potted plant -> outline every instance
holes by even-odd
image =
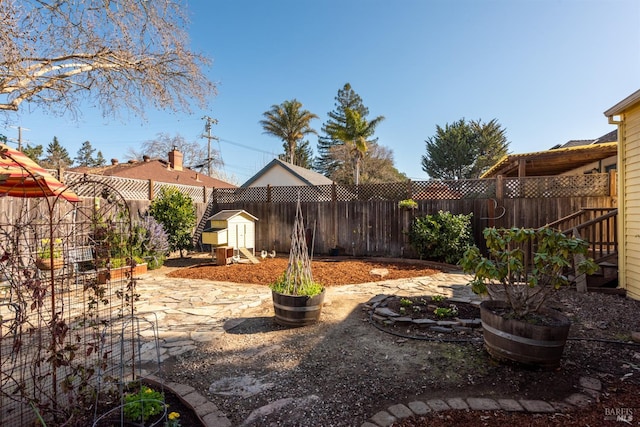
[[[412,199],[408,199],[402,200],[398,202],[398,207],[401,209],[408,210],[412,210],[417,209],[418,205],[418,203]]]
[[[285,326],[304,326],[315,323],[319,320],[324,299],[325,291],[324,287],[313,280],[311,269],[311,263],[306,242],[301,208],[298,200],[291,245],[289,261],[286,271],[270,286],[272,293],[276,323]]]
[[[573,237],[546,227],[538,229],[516,228],[503,229],[489,228],[484,230],[488,254],[485,258],[475,245],[466,251],[460,263],[465,272],[474,273],[475,277],[471,283],[474,293],[490,295],[490,300],[482,302],[480,307],[485,345],[490,355],[499,360],[507,360],[552,369],[559,365],[571,323],[569,319],[560,312],[547,307],[545,303],[553,292],[570,281],[566,274],[572,267],[577,274],[592,273],[599,267],[590,259],[586,258],[589,243],[579,238]]]
[[[122,280],[128,278],[131,276],[137,276],[147,272],[147,264],[144,259],[134,254],[133,258],[125,257],[111,258],[107,260],[101,260],[97,275],[97,282],[104,285],[108,280],[113,281]]]
[[[36,265],[39,270],[57,270],[63,267],[64,262],[62,252],[62,239],[58,238],[52,240],[48,238],[41,239],[40,247],[36,255]]]

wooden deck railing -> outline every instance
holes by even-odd
[[[618,208],[589,208],[587,209],[582,209],[572,214],[546,225],[560,230],[566,233],[571,233],[576,234],[589,242],[589,255],[593,258],[595,262],[601,262],[613,260],[617,255],[618,248],[617,233],[617,220]]]

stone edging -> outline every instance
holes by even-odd
[[[419,416],[434,412],[449,410],[471,410],[488,411],[499,410],[509,412],[545,413],[564,412],[581,408],[593,403],[598,400],[602,390],[602,383],[598,379],[590,377],[581,377],[580,382],[581,392],[572,394],[560,402],[548,402],[541,400],[514,399],[510,398],[500,399],[477,397],[438,399],[432,399],[425,402],[421,401],[414,401],[407,404],[395,404],[377,413],[360,427],[387,427],[398,421],[415,415]]]
[[[168,382],[154,375],[144,376],[144,380],[154,384],[158,387],[170,390],[173,393],[187,406],[193,409],[193,410],[202,423],[204,427],[232,427],[230,420],[219,410],[215,404],[196,391],[194,387],[174,382]]]
[[[426,330],[430,330],[434,332],[447,334],[457,332],[468,332],[481,331],[482,322],[480,318],[468,319],[455,318],[450,320],[441,320],[437,321],[428,319],[415,319],[410,316],[395,312],[387,307],[387,300],[391,298],[396,298],[396,295],[391,295],[379,294],[364,304],[364,310],[368,311],[372,320],[384,326],[413,324]],[[468,299],[456,298],[447,298],[448,301],[470,304],[478,306],[481,302]]]

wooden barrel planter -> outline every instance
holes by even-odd
[[[309,325],[315,323],[319,320],[324,299],[325,293],[325,289],[319,294],[311,297],[307,296],[301,296],[279,293],[272,290],[272,295],[275,314],[275,320],[279,325],[296,327]]]
[[[508,319],[493,311],[510,307],[505,301],[491,300],[482,302],[480,306],[485,346],[489,354],[497,360],[511,361],[526,365],[549,369],[553,369],[559,366],[571,324],[570,320],[557,310],[545,309],[540,313],[551,320],[551,325],[543,325],[530,323],[517,319]]]

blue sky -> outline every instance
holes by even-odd
[[[311,123],[318,132],[335,106],[335,95],[348,81],[369,109],[371,118],[380,115],[386,118],[377,128],[379,143],[393,150],[396,168],[412,179],[427,179],[421,168],[421,157],[425,152],[425,140],[434,134],[436,128],[463,118],[487,121],[495,118],[507,131],[511,151],[517,153],[543,150],[572,139],[593,139],[615,129],[601,113],[640,88],[640,1],[634,0],[278,0],[202,0],[190,2],[192,47],[214,59],[206,74],[218,84],[218,95],[211,100],[210,109],[184,114],[147,110],[147,121],[122,113],[124,118],[104,120],[99,111],[87,106],[78,122],[69,117],[56,118],[26,109],[12,118],[11,125],[30,129],[23,132],[23,141],[46,146],[55,136],[74,158],[83,141],[89,140],[105,157],[123,160],[129,147],[139,150],[140,144],[162,132],[205,144],[203,115],[219,119],[212,132],[221,139],[213,148],[220,149],[230,181],[240,185],[282,151],[282,141],[264,134],[258,122],[271,105],[295,98],[320,118]],[[0,127],[0,133],[17,139],[16,127]],[[309,135],[309,139],[315,151],[318,137]]]

